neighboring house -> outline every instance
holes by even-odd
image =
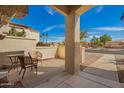
[[[119,40],[117,41],[110,41],[105,44],[105,47],[107,47],[110,48],[108,47],[113,48],[119,48],[124,47],[124,40]]]
[[[25,39],[26,38],[36,39],[37,41],[37,43],[40,39],[40,35],[38,31],[34,30],[31,28],[27,26],[19,24],[11,23],[9,23],[9,24],[0,28],[0,31],[5,34],[8,34],[10,32],[8,31],[12,29],[10,28],[15,28],[16,30],[16,31],[20,32],[24,30],[26,33]]]

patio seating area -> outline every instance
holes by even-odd
[[[102,87],[124,87],[123,83],[119,83],[118,73],[118,69],[116,66],[116,64],[115,55],[106,54],[92,53],[88,53],[87,51],[86,56],[86,60],[83,64],[85,65],[85,68],[81,71],[78,72],[74,75],[69,74],[66,72],[65,71],[65,66],[64,68],[65,62],[63,59],[58,59],[52,58],[54,59],[43,60],[42,64],[40,61],[38,64],[38,68],[37,75],[35,70],[27,69],[25,73],[25,76],[22,80],[22,78],[18,73],[16,69],[11,70],[9,73],[6,71],[1,71],[1,77],[3,72],[3,77],[5,77],[4,79],[6,80],[6,74],[7,72],[7,80],[10,82],[15,84],[16,81],[16,86],[11,86],[14,87],[24,87],[29,88],[36,87],[40,88],[47,87],[45,88],[52,87],[50,88],[57,87],[62,87],[66,88],[71,87],[97,87],[95,88]]]
[[[40,61],[38,65],[38,70],[36,75],[36,71],[34,70],[31,71],[31,69],[27,69],[25,73],[25,77],[22,79],[21,75],[19,75],[19,71],[18,73],[16,69],[11,70],[9,73],[6,71],[5,72],[3,71],[5,77],[5,73],[7,73],[7,77],[10,82],[12,82],[21,81],[25,88],[26,87],[33,87],[37,86],[42,83],[46,81],[50,78],[51,78],[56,75],[64,71],[64,61],[60,59],[53,59],[49,60],[44,60],[42,64],[41,63]]]

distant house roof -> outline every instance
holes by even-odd
[[[39,32],[27,26],[21,24],[11,23],[10,22],[10,27],[12,27],[24,29],[30,29],[31,32],[39,33]]]
[[[9,25],[10,27],[14,27],[26,29],[29,29],[29,27],[21,24],[11,23]]]

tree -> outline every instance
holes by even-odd
[[[48,33],[45,34],[46,42],[47,44],[48,34]]]
[[[124,23],[124,13],[123,11],[121,18],[120,18]],[[123,32],[124,32],[124,31],[123,30]]]
[[[44,39],[45,35],[43,32],[40,36],[41,39],[42,37],[43,41],[44,43]]]
[[[94,35],[91,40],[92,43],[95,43],[97,39]]]
[[[84,41],[85,38],[88,38],[88,32],[86,31],[81,31],[80,34],[80,40],[83,41]]]
[[[41,39],[42,37],[44,43],[45,39],[47,44],[48,34],[48,33],[42,33],[40,36]]]
[[[112,41],[112,39],[109,35],[106,34],[102,35],[100,38],[96,38],[94,35],[92,39],[91,38],[91,43],[96,47],[97,46],[101,46],[101,47],[105,45],[107,41]]]
[[[94,36],[93,37],[91,40],[91,42],[93,45],[94,46],[96,47],[101,46],[102,48],[103,44],[100,40],[101,39]]]
[[[120,19],[123,21],[124,21],[124,13],[122,13],[122,15]]]
[[[100,37],[100,41],[105,45],[107,41],[112,41],[112,39],[109,35],[105,34]]]

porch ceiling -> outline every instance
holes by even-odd
[[[72,12],[75,12],[75,14],[80,15],[85,12],[92,8],[93,7],[95,6],[93,5],[50,5],[50,7],[61,13],[66,16]]]
[[[4,25],[8,23],[12,17],[19,18],[21,18],[28,14],[28,6],[26,5],[0,5],[0,26]],[[72,12],[73,12],[74,10],[75,14],[80,15],[88,10],[94,6],[92,5],[50,5],[50,7],[61,13],[66,16]]]

